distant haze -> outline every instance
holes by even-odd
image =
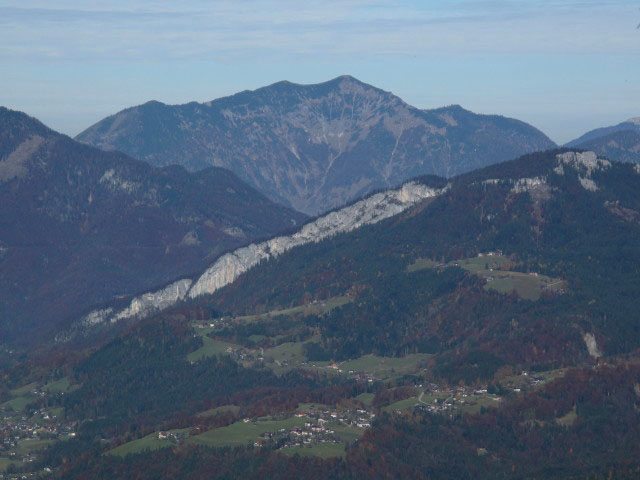
[[[32,114],[55,129],[73,136],[110,113],[154,99],[171,104],[194,100],[201,102],[286,79],[298,83],[318,83],[345,73],[392,92],[418,108],[433,108],[454,103],[479,113],[497,113],[521,119],[538,127],[558,143],[564,143],[595,127],[615,124],[640,114],[640,31],[636,29],[640,16],[637,0],[521,1],[350,0],[300,1],[287,0],[209,1],[84,1],[0,0],[0,104]]]

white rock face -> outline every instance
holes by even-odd
[[[586,152],[568,152],[557,155],[557,159],[560,165],[561,164],[567,165],[579,171],[583,169],[587,169],[587,177],[590,177],[593,171],[608,169],[612,165],[608,160],[600,159],[598,158],[596,153],[591,151]]]
[[[531,178],[522,178],[517,180],[511,190],[511,192],[516,193],[521,193],[546,184],[547,182],[546,177],[535,177]]]
[[[292,235],[279,237],[257,244],[252,244],[221,257],[198,279],[189,292],[189,297],[194,298],[201,295],[210,294],[231,283],[242,274],[263,260],[277,256],[297,246],[319,241],[330,236],[350,231],[367,224],[372,224],[400,213],[421,200],[439,195],[441,191],[411,181],[399,189],[382,192],[337,211],[332,212],[314,221],[303,226],[301,230]]]
[[[484,185],[496,185],[500,183],[502,181],[499,179],[487,179],[481,182]]]
[[[602,356],[602,354],[598,347],[595,337],[592,333],[586,333],[582,336],[590,356],[594,358],[598,358]]]
[[[90,326],[95,325],[101,323],[105,321],[110,317],[113,312],[113,308],[103,309],[94,311],[89,314],[83,318],[82,322],[83,326]]]
[[[594,171],[605,170],[611,167],[611,163],[607,160],[601,159],[597,157],[596,153],[589,151],[587,152],[568,152],[557,155],[558,165],[554,170],[558,174],[564,174],[564,166],[570,167],[582,174],[578,179],[585,190],[594,191],[598,190],[598,187],[591,177]]]
[[[131,317],[143,317],[155,311],[165,309],[176,303],[178,301],[184,299],[192,283],[192,279],[181,279],[156,292],[146,293],[133,299],[129,306],[110,319],[112,322]]]
[[[108,187],[113,190],[120,190],[126,193],[130,194],[137,190],[140,186],[139,183],[131,181],[121,178],[116,172],[113,168],[106,171],[100,179],[100,183]]]
[[[579,177],[579,180],[583,188],[590,191],[594,191],[598,190],[598,186],[596,184],[593,180],[589,178]]]
[[[640,125],[640,117],[635,117],[627,120],[627,123],[631,123],[635,125]]]
[[[239,276],[264,260],[277,256],[293,248],[312,242],[316,242],[333,235],[353,230],[367,224],[372,224],[400,213],[423,199],[437,196],[449,187],[439,190],[411,181],[398,189],[379,193],[337,211],[332,212],[305,225],[297,232],[289,236],[280,236],[261,243],[248,245],[218,258],[195,282],[191,279],[179,280],[160,290],[144,294],[134,298],[128,307],[116,313],[111,309],[93,311],[78,323],[86,327],[107,321],[115,322],[132,317],[143,318],[155,312],[168,308],[187,297],[192,298],[213,293],[236,280]]]
[[[141,318],[159,310],[167,308],[174,304],[178,301],[184,299],[192,283],[192,279],[183,279],[175,282],[162,289],[155,292],[146,293],[134,298],[128,307],[116,313],[110,308],[93,311],[81,319],[78,325],[72,328],[72,332],[75,328],[90,327],[109,321],[113,323],[119,320],[136,316]],[[70,331],[67,335],[61,335],[59,339],[65,339],[69,338],[73,335]]]

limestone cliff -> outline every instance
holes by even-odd
[[[192,298],[212,293],[229,284],[262,261],[279,255],[293,248],[312,242],[317,242],[333,235],[351,231],[364,225],[376,223],[399,213],[422,200],[439,195],[445,189],[438,189],[416,182],[410,182],[397,189],[378,193],[339,210],[332,212],[306,224],[298,231],[291,235],[276,237],[264,242],[251,244],[221,256],[201,275],[195,280],[183,279],[157,291],[143,294],[133,299],[128,307],[118,312],[114,312],[109,309],[91,312],[80,321],[80,325],[89,326],[108,321],[112,322],[135,317],[142,318],[150,314],[167,308],[186,298]]]

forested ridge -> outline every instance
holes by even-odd
[[[187,302],[139,322],[123,323],[95,345],[59,345],[2,371],[6,382],[0,401],[16,402],[16,392],[25,384],[67,381],[64,393],[27,397],[24,416],[57,408],[76,435],[40,451],[34,465],[52,469],[56,477],[74,479],[105,478],[487,478],[636,478],[640,473],[640,335],[636,300],[640,287],[640,174],[631,164],[598,164],[600,168],[558,163],[562,150],[533,154],[452,179],[446,192],[386,221],[291,250],[277,258],[264,262],[212,296]],[[296,442],[306,427],[313,442]],[[259,430],[273,424],[273,432]]]

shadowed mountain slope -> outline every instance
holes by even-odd
[[[640,163],[640,129],[637,130],[630,129],[616,131],[607,134],[603,136],[590,139],[577,144],[576,147],[586,150],[590,150],[595,152],[599,155],[607,158],[613,161],[625,162]]]
[[[0,107],[0,328],[3,334],[2,341],[24,337],[28,331],[33,340],[80,314],[90,306],[109,300],[118,295],[129,295],[169,281],[179,275],[195,271],[224,251],[291,227],[304,220],[304,215],[273,203],[227,170],[210,167],[194,175],[181,167],[156,168],[120,153],[109,153],[74,141],[49,129],[38,121],[22,113]]]

